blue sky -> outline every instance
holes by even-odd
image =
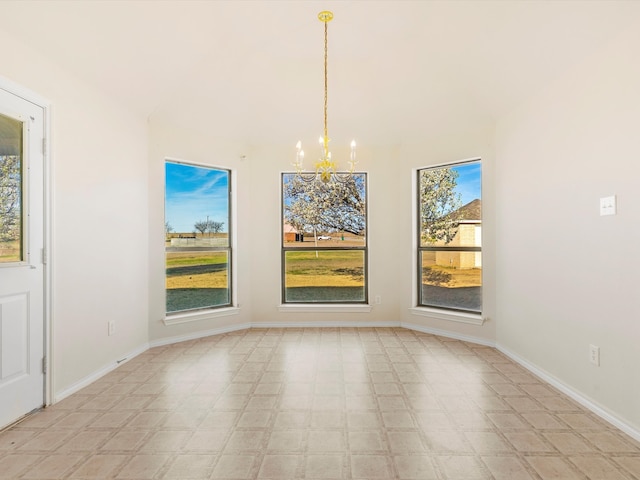
[[[165,172],[165,220],[172,226],[175,233],[190,233],[195,231],[194,224],[207,219],[224,223],[222,231],[228,233],[229,221],[228,217],[229,207],[229,172],[227,171],[176,163],[167,162]]]
[[[456,166],[451,168],[459,173],[456,191],[461,194],[462,205],[465,205],[475,199],[481,199],[481,164],[477,162]]]
[[[166,169],[165,218],[173,228],[175,233],[190,233],[195,231],[194,224],[199,221],[208,219],[224,223],[222,232],[228,232],[229,190],[229,175],[227,171],[176,163],[166,162]],[[456,190],[461,194],[462,205],[466,204],[477,198],[481,198],[481,163],[470,163],[451,168],[459,173]]]

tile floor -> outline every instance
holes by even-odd
[[[368,479],[506,479],[640,479],[640,443],[617,430],[491,348],[398,328],[253,329],[150,349],[74,395],[34,415],[0,435],[0,479]]]

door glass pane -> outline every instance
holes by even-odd
[[[19,121],[0,114],[0,263],[18,262],[23,260],[22,217],[22,194],[23,124]]]
[[[299,250],[299,251],[285,251],[285,301],[297,303],[324,303],[333,302],[344,303],[365,301],[365,256],[363,250],[346,251],[342,250]]]

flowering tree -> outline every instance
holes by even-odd
[[[420,199],[421,241],[428,243],[434,243],[438,241],[450,242],[455,236],[458,229],[459,219],[455,213],[461,206],[461,196],[455,190],[457,184],[458,172],[450,168],[438,168],[436,169],[424,170],[420,172],[419,186],[420,190]]]
[[[364,174],[355,174],[345,182],[330,181],[325,183],[317,181],[305,182],[293,174],[285,174],[283,183],[284,217],[287,222],[299,231],[313,229],[314,232],[345,232],[361,236],[365,235],[366,223],[366,187]]]
[[[21,164],[19,156],[11,155],[0,155],[0,241],[11,241],[20,238],[21,188]]]

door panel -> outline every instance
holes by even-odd
[[[42,148],[44,135],[44,113],[43,108],[0,88],[0,429],[44,404],[44,375],[42,366],[44,354],[44,267],[42,260],[44,245],[44,157]]]
[[[0,387],[23,376],[28,374],[29,369],[28,346],[28,293],[24,293],[0,298],[0,346],[1,350],[0,369]]]

